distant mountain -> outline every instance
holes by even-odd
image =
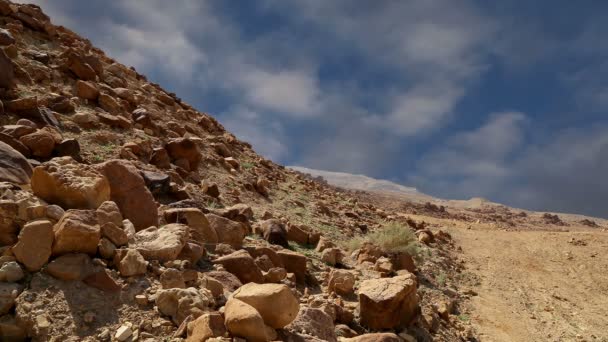
[[[329,184],[343,188],[368,191],[379,191],[384,192],[386,191],[412,195],[420,194],[416,188],[404,186],[394,182],[372,178],[364,175],[358,175],[340,172],[333,172],[313,169],[297,166],[289,166],[289,168],[300,172],[309,174],[315,177],[320,176],[324,178]]]

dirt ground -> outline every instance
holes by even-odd
[[[470,297],[471,313],[469,318],[481,341],[608,341],[608,244],[608,233],[598,229],[584,229],[566,232],[528,231],[517,231],[501,230],[482,225],[465,225],[457,224],[446,228],[462,251],[462,256],[470,276],[462,291],[470,290],[477,294]]]

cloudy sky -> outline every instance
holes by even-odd
[[[608,116],[608,22],[605,18],[608,2],[600,1],[577,2],[569,0],[533,1],[397,0],[356,1],[348,0],[270,0],[248,1],[226,0],[117,0],[41,0],[37,1],[56,23],[73,29],[125,65],[130,65],[204,112],[212,114],[241,139],[251,142],[258,152],[283,164],[355,173],[397,181],[443,198],[467,198],[478,196],[523,208],[584,213],[608,217]]]

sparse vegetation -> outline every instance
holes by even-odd
[[[385,251],[391,253],[402,252],[406,252],[413,256],[419,256],[421,250],[413,230],[408,227],[398,223],[392,222],[386,224],[383,228],[367,235],[361,237],[357,237],[345,242],[344,247],[350,251],[360,248],[364,242],[369,242],[380,247]]]
[[[252,169],[255,165],[253,163],[247,162],[243,162],[241,165],[242,168],[246,170]]]

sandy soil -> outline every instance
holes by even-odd
[[[589,229],[564,232],[530,231],[505,231],[481,225],[457,225],[446,227],[462,250],[462,257],[471,276],[466,287],[477,294],[471,297],[471,322],[477,331],[480,341],[608,341],[608,248],[608,233],[597,229]]]

